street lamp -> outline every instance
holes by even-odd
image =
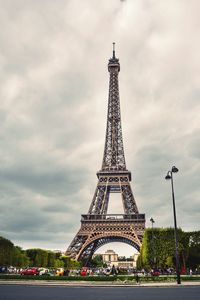
[[[153,218],[151,216],[150,221],[152,224],[152,228],[153,230],[153,225],[155,222]]]
[[[151,244],[152,250],[151,248],[152,252],[152,259],[153,257],[152,262],[152,266],[153,266],[155,262],[154,251],[154,240],[153,229],[153,225],[155,222],[153,218],[151,216],[150,221],[152,225],[152,240]]]
[[[173,175],[173,173],[177,173],[179,170],[174,165],[171,170],[170,172],[169,170],[165,178],[167,180],[171,180],[172,195],[173,207],[174,223],[174,227],[175,245],[176,263],[176,268],[177,280],[177,284],[179,284],[181,283],[180,272],[179,258],[178,243],[177,225],[176,216],[175,198],[174,193]]]

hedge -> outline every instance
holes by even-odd
[[[121,275],[107,276],[54,276],[33,276],[27,275],[29,276],[24,276],[13,274],[14,275],[8,274],[0,274],[0,280],[42,280],[55,281],[53,280],[62,281],[107,281],[111,282],[115,281],[130,282],[136,282],[136,277],[134,276]],[[176,281],[176,276],[142,276],[138,278],[140,282],[172,282]],[[181,280],[184,281],[200,281],[200,276],[181,276]]]

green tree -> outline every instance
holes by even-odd
[[[164,268],[169,267],[175,267],[175,249],[174,232],[174,228],[154,228],[152,229],[146,229],[144,235],[141,249],[139,258],[137,265],[138,267],[145,268],[148,270],[153,267],[159,267]],[[181,229],[178,229],[180,258],[182,257],[181,263],[182,265],[185,258],[184,252],[186,240],[183,239],[184,235]]]
[[[55,259],[57,259],[57,254],[52,252],[48,250],[40,249],[27,249],[26,252],[27,252],[27,256],[30,258],[31,266],[44,267],[53,267]]]
[[[95,255],[92,259],[91,262],[91,266],[94,267],[103,267],[104,263],[103,264],[103,259],[102,255],[98,254],[99,255]]]
[[[63,268],[64,266],[64,262],[63,261],[59,259],[55,259],[54,262],[54,266],[52,267],[57,268]]]
[[[54,262],[56,258],[56,254],[54,252],[50,251],[48,251],[48,259],[47,266],[50,267],[54,267]]]
[[[63,261],[64,266],[66,269],[70,269],[71,267],[71,258],[68,256],[63,256],[59,259],[61,259],[61,261]]]
[[[187,267],[190,268],[195,269],[199,267],[200,265],[200,231],[193,231],[195,232],[190,232],[188,233],[189,239],[189,247],[187,263]]]
[[[4,266],[8,266],[12,265],[12,260],[14,248],[14,244],[9,240],[3,237],[0,237],[0,265]]]
[[[19,246],[15,246],[13,250],[12,261],[13,266],[20,267],[27,267],[29,264],[29,260],[27,256],[25,251],[20,247]]]

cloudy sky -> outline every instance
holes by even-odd
[[[121,108],[123,135],[127,167],[132,173],[132,188],[140,212],[146,214],[146,227],[150,226],[149,218],[154,217],[157,227],[173,226],[172,204],[170,184],[164,178],[168,170],[175,164],[180,172],[174,175],[178,225],[184,230],[199,230],[200,210],[199,206],[200,198],[200,124],[200,58],[200,1],[196,0],[101,0],[0,0],[0,86],[0,234],[24,248],[36,247],[65,250],[80,227],[80,214],[87,213],[97,182],[96,173],[101,167],[105,135],[108,93],[108,79],[107,63],[112,53],[112,42],[116,41],[116,55],[120,58],[121,70],[119,75]],[[121,202],[112,197],[109,212],[118,213],[123,211]]]

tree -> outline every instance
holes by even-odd
[[[91,266],[94,267],[103,267],[104,263],[103,265],[103,259],[102,255],[100,255],[98,254],[94,256],[91,261]]]
[[[190,232],[188,233],[189,239],[189,247],[187,263],[187,267],[190,268],[195,269],[200,267],[200,231],[196,231],[194,232]]]
[[[152,229],[146,229],[144,235],[141,249],[137,264],[138,267],[147,269],[148,270],[154,267],[166,268],[167,267],[175,267],[175,251],[174,228],[154,228]],[[187,248],[187,241],[188,239],[185,233],[180,229],[178,229],[179,243],[179,248],[180,262],[182,266],[185,265]]]
[[[14,244],[9,240],[5,238],[1,237],[0,238],[0,265],[4,266],[8,266],[12,265],[12,257],[14,248]]]
[[[71,258],[68,256],[62,256],[61,259],[62,263],[63,261],[64,266],[66,269],[70,269],[71,267]]]
[[[54,267],[54,264],[56,257],[55,253],[51,251],[48,251],[48,259],[47,266],[50,267]]]
[[[18,267],[24,267],[28,265],[29,264],[29,260],[27,256],[26,257],[26,252],[22,250],[22,248],[18,246],[14,246],[14,244],[9,240],[2,237],[0,237],[0,265],[5,266],[10,266],[12,265]]]
[[[60,252],[58,256],[58,254],[53,252],[49,250],[39,249],[36,248],[32,249],[27,249],[26,252],[30,260],[30,266],[41,267],[55,267],[55,261],[60,259]],[[57,261],[56,265],[60,265]],[[62,265],[62,262],[61,264]]]
[[[13,266],[20,267],[27,267],[29,264],[29,260],[26,254],[26,251],[22,250],[22,248],[18,246],[15,246],[13,250],[12,263]]]
[[[26,267],[30,266],[39,267],[50,267],[57,268],[64,267],[68,269],[72,268],[76,269],[81,267],[81,263],[67,256],[63,256],[61,252],[53,252],[53,251],[36,248],[24,250],[20,247],[15,245],[9,240],[3,237],[0,237],[0,266],[10,266],[12,265],[16,267]]]

